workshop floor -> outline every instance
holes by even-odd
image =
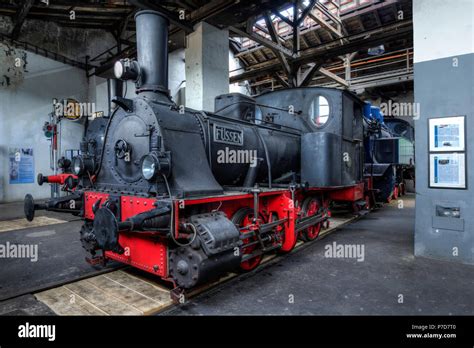
[[[82,223],[78,218],[71,215],[39,211],[33,222],[29,223],[24,219],[23,208],[23,203],[0,204],[0,245],[21,245],[36,246],[37,254],[32,253],[31,258],[0,258],[0,314],[17,314],[21,315],[28,314],[52,314],[48,308],[36,301],[32,295],[26,295],[7,301],[3,300],[21,293],[27,293],[40,287],[51,286],[57,283],[74,279],[96,273],[97,269],[85,262],[86,254],[81,245],[79,238],[79,233]]]
[[[250,315],[261,314],[296,315],[474,315],[474,266],[415,257],[413,255],[414,225],[414,195],[403,196],[404,209],[399,209],[395,203],[372,213],[358,221],[348,225],[327,237],[271,266],[250,275],[244,280],[228,283],[211,292],[200,296],[166,314],[185,315]],[[349,258],[325,258],[325,252],[335,242],[339,245],[364,245],[364,260]]]
[[[273,264],[219,286],[166,313],[174,315],[243,315],[247,314],[318,315],[366,315],[375,314],[398,315],[404,314],[425,315],[474,315],[474,266],[413,257],[414,195],[403,197],[405,209],[398,209],[396,203],[386,206],[293,254],[287,256]],[[71,219],[66,215],[43,213],[47,225],[0,232],[0,243],[38,244],[38,262],[32,262],[27,259],[0,259],[0,300],[35,287],[84,276],[96,271],[84,261],[85,254],[79,242],[80,221],[57,223],[56,219]],[[0,301],[0,315],[29,315],[52,314],[51,310],[29,294],[6,301]],[[364,247],[364,253],[355,258],[331,258],[324,255],[333,244],[345,246]],[[0,225],[21,218],[22,205],[11,204],[4,210],[5,205],[0,205]]]

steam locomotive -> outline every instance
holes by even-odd
[[[331,202],[346,202],[358,210],[375,203],[380,189],[374,187],[374,177],[379,173],[393,172],[400,162],[387,152],[396,147],[397,139],[382,128],[381,123],[365,111],[366,104],[347,91],[323,88],[299,88],[275,91],[252,98],[239,94],[220,95],[215,101],[215,113],[180,108],[170,99],[167,87],[167,33],[168,21],[161,13],[147,10],[136,13],[138,60],[119,60],[114,67],[116,78],[135,81],[138,97],[131,99],[118,96],[113,101],[119,106],[110,117],[99,118],[90,123],[80,147],[80,155],[73,158],[71,165],[72,173],[62,175],[61,182],[69,195],[36,204],[30,194],[25,197],[25,213],[28,220],[32,220],[36,210],[43,209],[73,213],[85,219],[80,233],[83,246],[91,255],[91,263],[115,260],[146,271],[173,283],[176,288],[188,289],[229,271],[255,269],[268,252],[291,252],[299,238],[308,242],[317,238],[322,228],[327,227]],[[40,182],[55,182],[44,175]],[[389,193],[397,183],[391,180]]]

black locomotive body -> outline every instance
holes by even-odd
[[[136,80],[138,98],[128,99],[119,96],[114,100],[119,107],[110,117],[92,122],[81,146],[81,154],[73,160],[72,167],[76,177],[67,187],[71,195],[42,204],[34,204],[30,195],[25,200],[25,213],[31,220],[35,209],[67,210],[67,202],[74,200],[75,211],[85,219],[80,235],[84,248],[97,260],[114,259],[157,275],[181,288],[190,288],[222,273],[239,268],[246,271],[257,267],[265,253],[292,250],[298,238],[308,241],[317,238],[322,228],[328,224],[330,201],[350,202],[355,207],[367,207],[371,197],[371,177],[364,177],[364,103],[347,91],[321,88],[305,88],[277,91],[253,98],[237,94],[228,94],[216,97],[216,113],[184,109],[172,102],[167,91],[167,21],[159,12],[141,11],[136,15],[138,62],[126,60],[117,63],[115,70],[117,78]]]

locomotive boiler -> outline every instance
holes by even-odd
[[[115,260],[149,272],[171,282],[178,288],[190,288],[229,271],[248,271],[257,267],[266,253],[291,251],[299,238],[308,241],[316,239],[324,226],[328,224],[330,201],[347,202],[361,208],[368,206],[371,196],[371,177],[364,177],[364,103],[347,91],[323,88],[301,88],[272,92],[253,98],[237,94],[226,94],[216,98],[214,113],[181,108],[171,100],[167,86],[167,35],[168,20],[161,13],[147,10],[136,13],[138,60],[119,60],[114,67],[116,78],[135,81],[138,97],[130,99],[118,95],[113,101],[119,106],[110,117],[92,121],[80,146],[80,155],[73,159],[72,167],[75,177],[64,188],[70,194],[37,204],[29,194],[25,199],[25,214],[29,220],[33,220],[35,210],[42,209],[73,212],[85,220],[80,235],[83,246],[91,255],[90,262],[94,263]]]

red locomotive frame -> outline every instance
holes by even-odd
[[[324,222],[332,215],[328,209],[330,201],[344,201],[354,203],[358,201],[368,201],[370,189],[370,180],[350,187],[318,189],[314,188],[306,190],[298,189],[261,189],[258,194],[258,207],[259,217],[255,220],[253,213],[243,219],[240,229],[242,238],[246,244],[253,244],[251,238],[245,238],[245,233],[258,229],[264,224],[273,221],[281,221],[279,225],[274,227],[274,242],[275,248],[282,252],[290,252],[295,246],[298,238],[309,241],[317,238]],[[168,239],[153,232],[138,233],[130,232],[119,232],[119,243],[125,251],[121,254],[107,250],[103,256],[105,260],[115,260],[132,266],[158,276],[165,280],[173,282],[169,274],[168,259],[169,254]],[[223,211],[229,219],[241,209],[246,208],[253,212],[255,197],[254,193],[238,192],[233,192],[222,195],[200,198],[190,198],[179,200],[173,200],[174,212],[174,236],[177,240],[180,236],[179,222],[187,217],[189,208],[198,207],[205,211]],[[125,195],[120,197],[120,221],[125,221],[130,217],[153,209],[157,199]],[[110,194],[89,191],[84,193],[84,216],[86,220],[94,221],[94,204],[98,201],[106,201]],[[324,218],[315,225],[306,228],[302,231],[298,231],[298,221],[319,213]],[[263,254],[242,260],[241,269],[247,271],[254,269],[260,264]],[[249,246],[242,249],[242,256],[251,255],[255,248]],[[305,200],[309,201],[309,206],[304,209]]]

